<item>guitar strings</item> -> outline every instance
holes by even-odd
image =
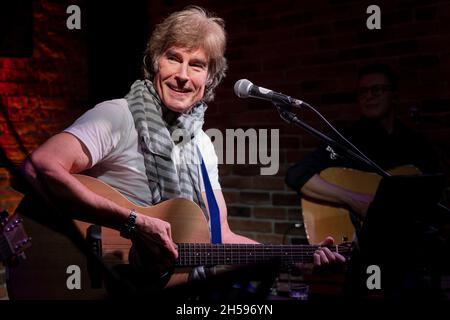
[[[202,263],[221,264],[234,264],[251,263],[274,258],[280,258],[288,262],[309,262],[313,260],[313,253],[322,246],[316,245],[263,245],[257,244],[253,245],[241,244],[212,244],[206,243],[202,244],[180,243],[178,246],[179,254],[178,265],[197,265]],[[348,245],[339,245],[337,251],[345,255],[352,250]],[[332,246],[328,248],[332,251],[336,251],[336,246]]]

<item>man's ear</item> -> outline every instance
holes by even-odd
[[[213,82],[212,78],[208,75],[207,82],[206,80],[206,85],[207,87],[211,85]]]
[[[159,69],[159,65],[158,62],[159,58],[155,60],[153,64],[153,73],[155,74],[157,73]]]

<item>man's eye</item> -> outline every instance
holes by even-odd
[[[199,69],[205,69],[205,65],[201,63],[195,63],[191,65],[193,66],[192,67]]]
[[[180,58],[177,56],[172,54],[168,54],[166,57],[167,59],[171,61],[180,62]]]

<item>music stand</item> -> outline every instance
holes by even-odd
[[[389,296],[396,295],[403,298],[405,290],[415,294],[423,289],[423,284],[424,270],[433,268],[432,264],[438,255],[436,245],[436,237],[432,223],[437,210],[437,205],[445,184],[445,176],[441,174],[408,176],[393,176],[382,178],[374,199],[369,208],[361,229],[358,234],[358,241],[361,266],[360,275],[366,287],[366,280],[369,276],[366,271],[367,267],[371,265],[376,265],[380,267],[383,292]]]

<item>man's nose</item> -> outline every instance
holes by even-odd
[[[184,82],[188,81],[188,66],[187,64],[183,64],[181,63],[177,71],[176,76],[177,81]]]
[[[369,89],[367,92],[366,96],[366,100],[370,100],[377,96],[372,89]]]

